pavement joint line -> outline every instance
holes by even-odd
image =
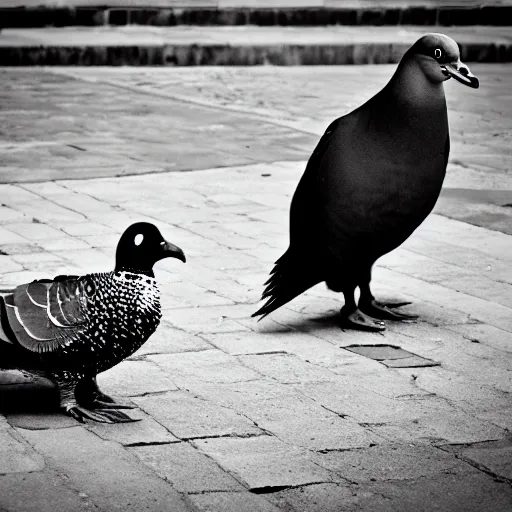
[[[37,196],[44,200],[45,200],[56,206],[80,215],[86,220],[91,220],[85,214],[77,210],[72,209],[68,206],[62,205],[54,201],[50,196],[46,196],[28,188],[23,184],[16,184],[16,186],[23,190],[24,190]],[[65,234],[66,234],[61,228],[57,228]]]
[[[480,443],[480,442],[476,443],[450,444],[438,445],[435,447],[441,450],[452,455],[456,458],[466,463],[481,472],[493,477],[497,482],[508,483],[512,488],[512,479],[500,475],[492,470],[484,464],[464,456],[464,455],[448,449],[445,447],[452,446],[473,446]]]
[[[223,105],[221,106],[206,100],[194,99],[186,96],[166,93],[158,91],[144,89],[110,80],[101,80],[97,78],[93,78],[83,77],[75,74],[71,71],[49,69],[43,66],[42,70],[56,75],[60,74],[81,81],[103,84],[128,90],[139,94],[159,97],[179,102],[210,108],[214,110],[229,111],[245,114],[254,119],[263,121],[274,125],[292,129],[299,133],[318,135],[317,131],[297,128],[293,121],[288,122],[269,117],[244,108],[231,105]]]
[[[470,292],[457,290],[453,288],[448,288],[450,290],[454,293],[456,293],[469,296],[488,303],[491,304],[495,304],[495,303],[485,298],[474,295]],[[383,268],[404,276],[411,277],[411,275],[405,272],[401,271],[395,267],[393,268],[389,268],[384,265],[378,265]],[[422,278],[420,280],[424,281],[433,286],[437,286],[443,288],[447,288],[438,282],[432,282],[426,279]],[[423,302],[432,304],[436,304],[436,303],[423,299],[416,297],[417,300]],[[512,307],[499,304],[501,307],[509,309],[512,311]],[[459,310],[453,307],[453,311],[464,313],[464,311]],[[478,321],[472,323],[478,324],[485,322],[474,319]],[[472,316],[468,313],[468,319]],[[413,292],[407,292],[412,295]],[[417,323],[414,321],[410,323]],[[509,284],[508,282],[504,284]]]

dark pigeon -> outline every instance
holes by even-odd
[[[81,276],[59,276],[52,280],[42,280],[18,286],[14,289],[0,291],[0,368],[15,368],[43,373],[57,384],[60,395],[60,407],[79,421],[86,419],[104,422],[130,421],[130,417],[117,409],[130,407],[116,402],[98,389],[96,375],[114,366],[135,352],[155,331],[161,319],[160,296],[153,271],[153,265],[162,258],[173,257],[185,262],[185,256],[181,249],[165,241],[157,228],[150,223],[135,223],[122,234],[117,247],[115,271]]]
[[[472,88],[478,88],[479,81],[460,60],[459,49],[456,42],[443,34],[428,34],[417,41],[404,55],[389,83],[370,100],[352,112],[334,121],[327,129],[309,160],[291,203],[289,248],[276,263],[262,297],[267,302],[252,316],[267,315],[323,280],[331,290],[344,293],[345,305],[341,312],[343,326],[379,332],[385,328],[383,319],[402,320],[413,317],[392,310],[407,303],[382,303],[376,301],[370,289],[372,267],[377,259],[401,245],[431,212],[440,193],[445,174],[450,146],[447,112],[443,83],[451,77]],[[361,291],[359,303],[355,303],[354,296],[357,286]]]

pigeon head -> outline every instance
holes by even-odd
[[[407,53],[407,57],[415,59],[423,72],[431,82],[439,83],[449,79],[451,77],[463,84],[472,88],[479,88],[479,79],[472,74],[467,66],[461,62],[459,48],[456,42],[445,34],[431,33],[420,38],[411,48]]]
[[[153,276],[152,267],[158,261],[165,258],[170,257],[176,258],[183,262],[187,261],[183,251],[178,247],[166,241],[161,234],[157,227],[150,223],[142,222],[138,222],[128,227],[119,240],[116,252],[116,265],[115,270],[129,270],[133,272],[138,272]]]

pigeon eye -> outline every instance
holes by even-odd
[[[440,48],[436,48],[434,51],[434,55],[436,59],[440,59],[441,58],[443,53],[441,49]]]
[[[134,243],[136,246],[140,246],[142,243],[144,239],[144,235],[139,233],[139,234],[136,235],[134,239]]]

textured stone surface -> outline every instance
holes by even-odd
[[[280,509],[273,505],[262,496],[244,493],[221,492],[223,493],[214,493],[195,495],[191,497],[191,501],[197,508],[199,512],[215,512],[219,511],[228,512],[276,512]]]
[[[407,480],[433,476],[438,474],[459,472],[463,473],[467,466],[453,455],[428,445],[394,444],[383,444],[364,449],[339,452],[335,451],[317,455],[314,460],[323,467],[332,471],[349,481],[359,483],[374,481]]]
[[[140,407],[168,429],[173,434],[181,439],[231,435],[257,435],[262,432],[251,420],[229,408],[220,406],[203,399],[197,398],[194,394],[183,391],[178,391],[153,396],[139,397],[134,400]]]
[[[243,366],[236,358],[231,357],[220,351],[215,349],[196,352],[191,352],[180,354],[152,355],[148,357],[172,376],[174,381],[179,385],[186,385],[196,381],[213,382],[221,383],[226,382],[235,382],[253,380],[262,376],[260,374],[248,367]]]
[[[131,418],[139,421],[116,424],[107,424],[91,422],[87,425],[87,428],[103,439],[116,442],[126,446],[154,444],[159,443],[174,443],[180,440],[172,434],[163,426],[151,416],[137,409],[125,411]]]
[[[124,361],[113,368],[103,373],[98,376],[98,384],[105,393],[120,396],[135,396],[149,393],[162,392],[176,390],[177,388],[168,374],[163,371],[150,361]]]
[[[15,430],[9,427],[4,419],[0,424],[0,474],[18,473],[22,473],[42,470],[45,465],[43,458],[31,448]]]
[[[328,472],[308,460],[306,454],[286,444],[271,436],[260,436],[254,438],[238,439],[223,438],[193,441],[195,445],[202,451],[214,459],[221,466],[234,474],[246,485],[253,490],[285,486],[295,486],[318,482],[329,481],[330,477]]]
[[[223,470],[210,458],[188,443],[176,443],[150,446],[136,447],[131,450],[137,457],[154,470],[160,476],[170,482],[178,491],[189,493],[201,493],[215,491],[241,491],[245,489],[237,480]]]
[[[51,466],[66,476],[71,486],[88,496],[100,509],[132,511],[149,510],[160,511],[170,507],[178,512],[187,510],[180,496],[170,485],[139,464],[136,458],[117,444],[103,441],[92,433],[80,427],[75,428],[43,431],[22,431],[23,436],[41,453],[50,460]]]
[[[48,512],[65,511],[88,512],[95,507],[88,496],[83,493],[79,493],[73,485],[55,471],[38,471],[38,472],[18,474],[6,474],[0,475],[0,510],[23,512]]]

